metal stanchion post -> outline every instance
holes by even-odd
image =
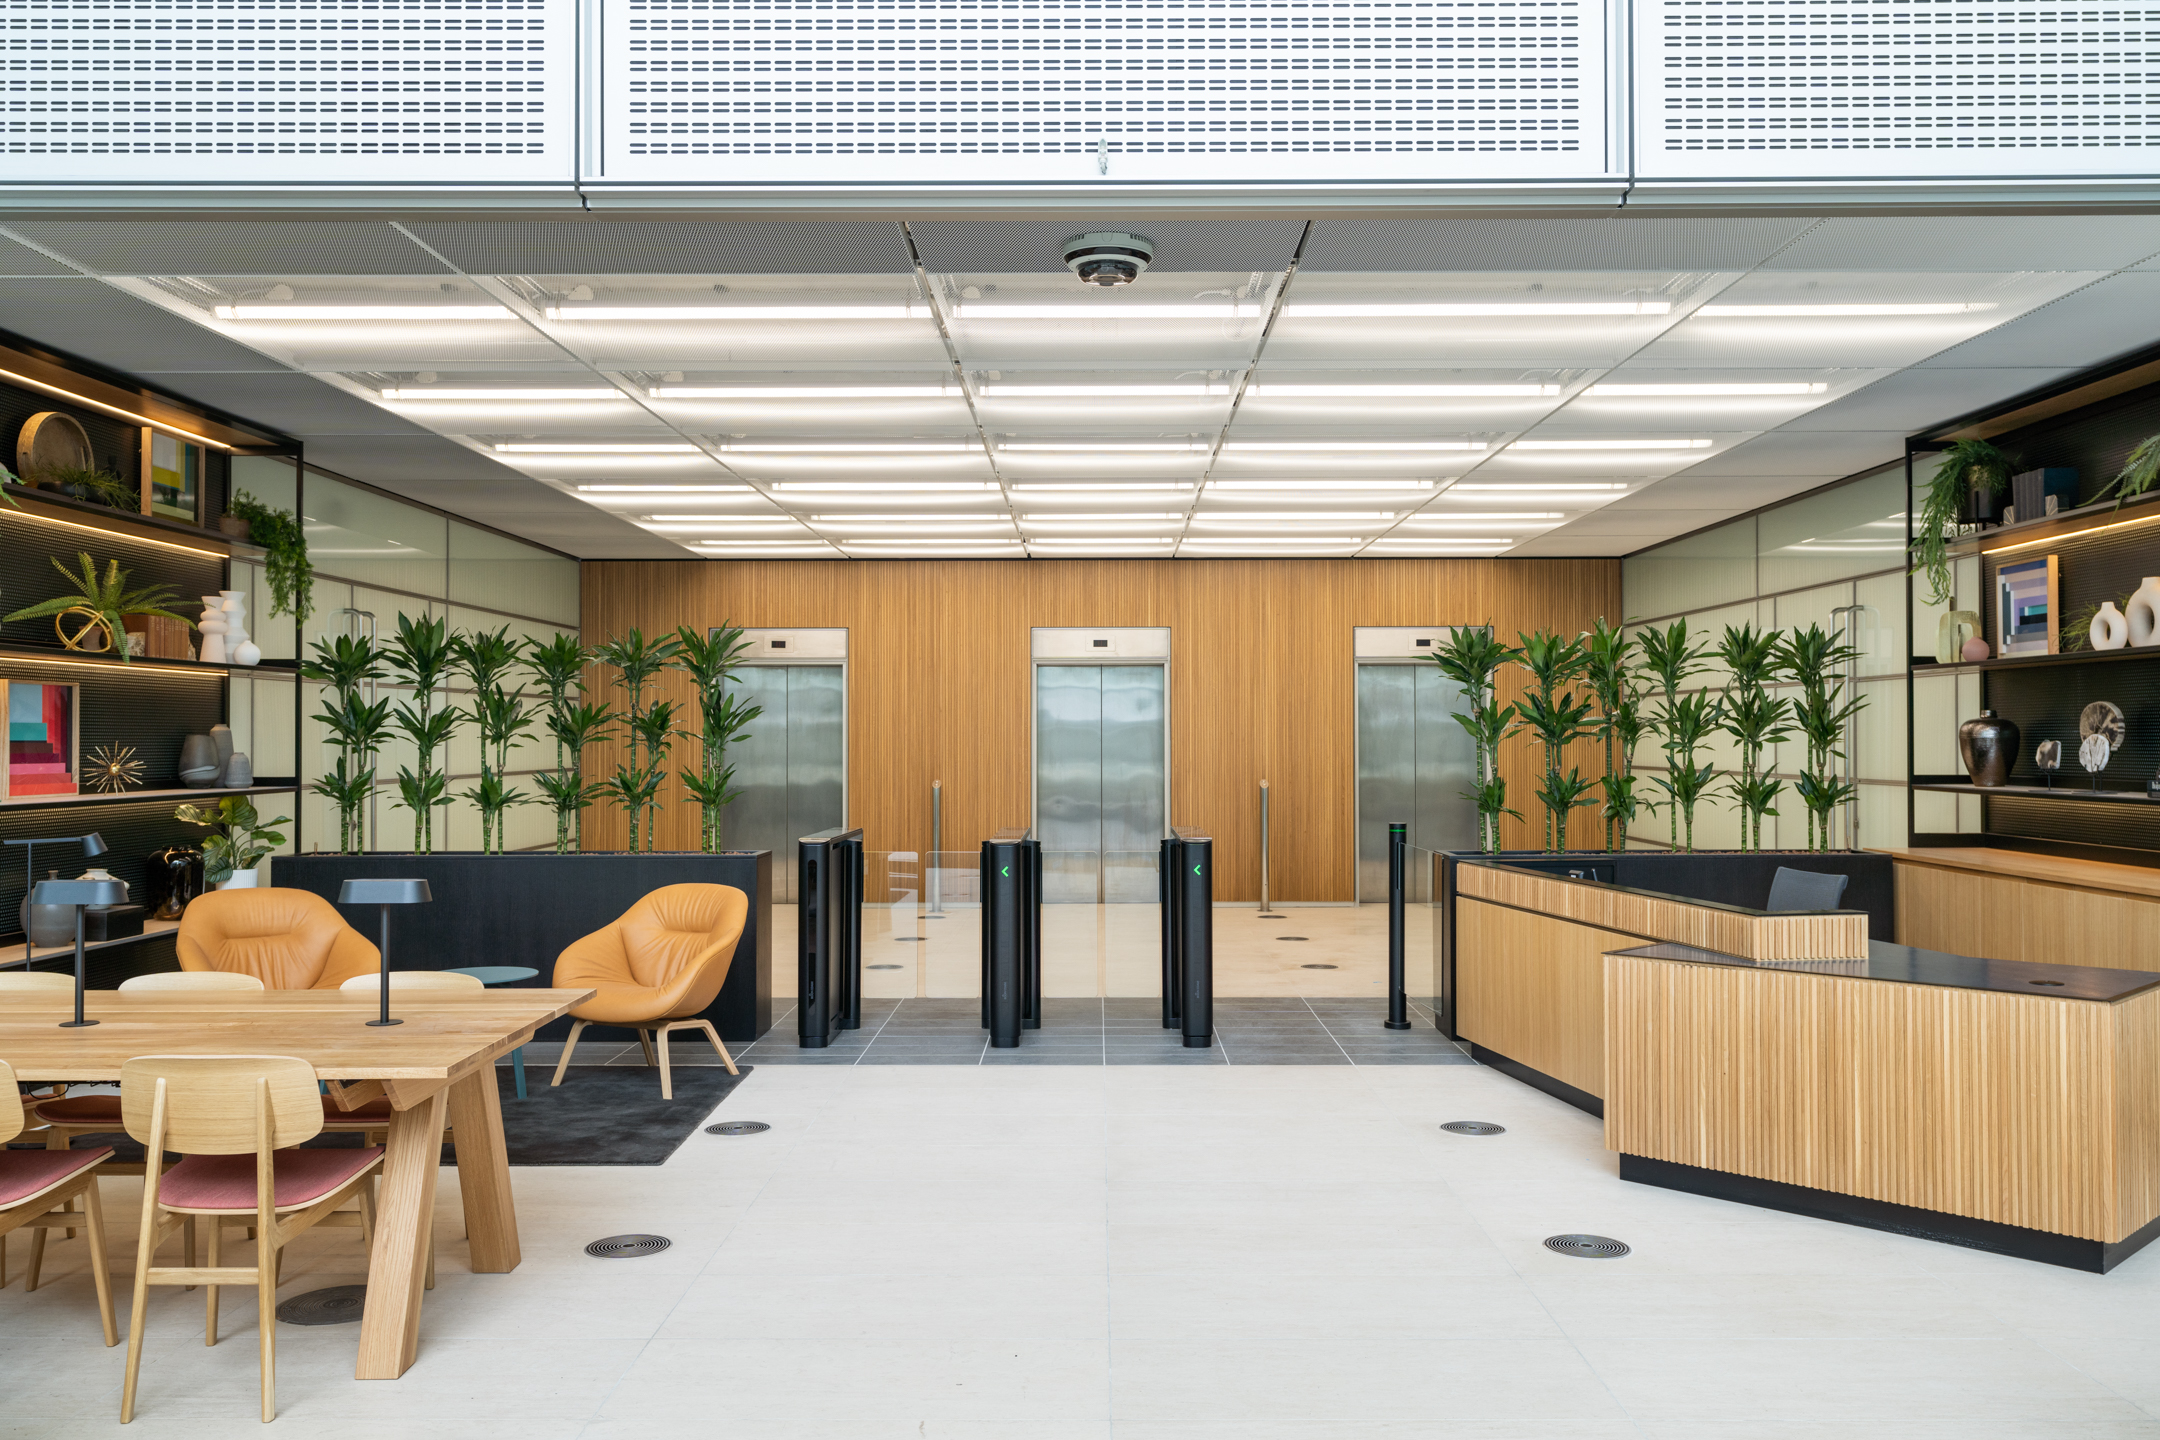
[[[942,840],[942,782],[934,779],[932,788],[931,847],[925,872],[929,897],[929,917],[943,919],[941,876],[939,862]]]
[[[1260,847],[1260,900],[1257,918],[1283,918],[1272,911],[1270,858],[1271,852],[1271,793],[1269,783],[1264,777],[1259,783],[1261,828]]]
[[[1405,915],[1406,893],[1407,824],[1391,823],[1389,827],[1388,936],[1388,1014],[1383,1026],[1391,1030],[1408,1030],[1412,1027],[1407,1017]]]

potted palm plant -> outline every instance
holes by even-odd
[[[582,752],[586,746],[606,732],[616,718],[611,708],[586,701],[583,688],[585,672],[594,655],[575,635],[558,634],[551,641],[529,641],[524,663],[535,676],[544,698],[546,729],[555,742],[555,767],[537,777],[539,787],[556,815],[556,853],[565,855],[580,847],[582,813],[600,788],[583,779]]]
[[[1487,853],[1497,852],[1500,816],[1520,814],[1506,806],[1506,781],[1498,772],[1499,745],[1515,731],[1517,706],[1497,706],[1493,682],[1500,668],[1519,659],[1519,652],[1499,641],[1490,625],[1479,627],[1458,627],[1430,655],[1444,674],[1461,688],[1466,708],[1454,714],[1472,740],[1474,749],[1473,791],[1469,792],[1478,812],[1479,849]]]
[[[1790,737],[1791,700],[1771,694],[1767,687],[1786,669],[1779,631],[1762,632],[1749,624],[1738,627],[1727,626],[1715,654],[1729,674],[1727,690],[1722,702],[1718,728],[1735,740],[1740,756],[1740,771],[1729,779],[1729,789],[1741,812],[1741,850],[1760,850],[1762,816],[1778,814],[1773,805],[1784,784],[1762,766],[1765,749]]]
[[[458,641],[441,618],[414,620],[400,612],[395,635],[384,656],[396,681],[412,688],[412,701],[396,705],[392,721],[415,748],[415,766],[400,767],[398,775],[399,805],[412,812],[414,823],[413,853],[432,852],[434,811],[448,802],[446,773],[437,765],[438,753],[448,744],[462,716],[455,706],[436,707],[437,694],[458,654]]]
[[[355,854],[365,849],[364,812],[375,785],[375,757],[390,730],[390,701],[363,701],[362,686],[383,678],[383,653],[370,639],[346,635],[312,641],[313,656],[300,665],[301,677],[327,687],[323,710],[312,717],[325,725],[339,752],[331,770],[311,783],[310,790],[330,800],[339,811],[340,853]]]
[[[1590,661],[1583,638],[1566,639],[1554,633],[1542,631],[1519,636],[1519,665],[1530,674],[1530,686],[1517,708],[1522,727],[1536,738],[1544,751],[1541,783],[1535,794],[1546,809],[1545,850],[1565,850],[1567,820],[1572,809],[1589,802],[1583,798],[1597,782],[1581,775],[1577,766],[1561,772],[1560,761],[1567,745],[1594,733],[1595,704],[1565,687],[1581,676]]]
[[[661,701],[648,708],[643,701],[645,689],[675,657],[681,643],[674,636],[649,640],[635,626],[623,636],[613,638],[595,651],[598,659],[616,669],[628,702],[623,718],[628,732],[627,761],[602,783],[605,792],[628,813],[630,850],[651,849],[654,841],[643,826],[652,816],[664,775],[662,767],[673,718],[673,702]]]
[[[1693,808],[1709,785],[1710,767],[1694,765],[1695,750],[1712,730],[1716,718],[1706,697],[1682,698],[1680,688],[1707,668],[1708,645],[1692,643],[1687,623],[1683,618],[1662,630],[1650,626],[1640,633],[1640,675],[1659,693],[1660,705],[1645,728],[1659,737],[1667,768],[1665,774],[1650,777],[1666,795],[1670,849],[1681,849],[1682,804],[1691,848]]]
[[[1808,849],[1828,850],[1834,810],[1854,796],[1857,786],[1832,772],[1833,761],[1842,758],[1845,729],[1867,703],[1864,697],[1845,698],[1837,673],[1861,654],[1816,624],[1792,633],[1783,644],[1782,666],[1799,683],[1800,695],[1794,706],[1793,721],[1805,743],[1806,759],[1794,788],[1808,814]]]
[[[1605,826],[1605,849],[1625,849],[1627,829],[1643,804],[1634,793],[1633,752],[1646,727],[1640,706],[1644,687],[1634,673],[1634,641],[1600,616],[1585,637],[1585,678],[1598,708],[1595,732],[1603,745],[1603,776],[1599,782]]]
[[[726,806],[741,793],[731,788],[734,769],[725,763],[726,749],[741,737],[763,710],[727,688],[734,670],[750,647],[741,628],[726,622],[703,637],[685,625],[676,632],[681,646],[676,663],[691,676],[696,686],[700,725],[699,769],[681,772],[682,783],[701,807],[700,849],[711,854],[722,849],[722,817]]]
[[[58,596],[9,613],[6,622],[55,617],[55,628],[68,648],[100,653],[114,648],[125,664],[131,657],[124,640],[124,616],[134,614],[177,620],[192,627],[192,623],[166,607],[182,602],[167,587],[129,588],[130,573],[115,560],[108,561],[102,575],[88,553],[78,552],[81,573],[72,572],[53,556],[51,565],[76,588],[74,593]],[[80,623],[73,632],[65,628],[70,617]]]
[[[455,663],[474,687],[470,713],[480,733],[481,771],[477,784],[460,796],[474,803],[482,818],[482,853],[503,850],[503,815],[507,809],[527,802],[528,797],[508,785],[508,748],[534,723],[521,691],[513,692],[502,682],[522,661],[520,644],[510,639],[507,625],[492,632],[476,632],[455,641]]]

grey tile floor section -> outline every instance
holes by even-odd
[[[986,1066],[762,1066],[715,1113],[774,1127],[739,1140],[696,1133],[662,1166],[514,1169],[523,1263],[510,1274],[471,1273],[454,1167],[439,1172],[437,1289],[424,1296],[416,1363],[400,1381],[354,1380],[355,1327],[278,1327],[278,1421],[257,1422],[254,1297],[228,1290],[218,1345],[203,1346],[201,1293],[152,1292],[138,1419],[116,1424],[124,1351],[99,1342],[84,1242],[54,1241],[40,1291],[24,1294],[19,1238],[0,1300],[0,1435],[9,1440],[228,1440],[241,1435],[329,1440],[2160,1440],[2160,1246],[2102,1277],[1621,1182],[1597,1121],[1481,1065],[990,1068]],[[287,1257],[281,1297],[363,1278],[358,1233],[321,1227],[301,1237]],[[103,1181],[113,1269],[126,1298],[141,1180]],[[1581,1230],[1632,1243],[1627,1259],[1586,1261],[1544,1251],[1542,1237]],[[645,1259],[592,1259],[581,1247],[604,1234],[667,1234],[673,1248]],[[1457,1118],[1498,1121],[1506,1135],[1471,1139],[1437,1129]]]
[[[1162,1028],[1159,1001],[1151,998],[1045,999],[1042,1029],[1026,1031],[1018,1049],[991,1050],[977,1000],[925,999],[865,1002],[862,1029],[846,1033],[822,1050],[804,1050],[798,1044],[793,1010],[777,1018],[772,1031],[738,1055],[757,1064],[890,1065],[1394,1065],[1469,1064],[1468,1054],[1433,1028],[1431,1011],[1413,1007],[1413,1030],[1395,1033],[1384,1029],[1385,1002],[1367,999],[1218,998],[1215,1013],[1216,1044],[1203,1049],[1186,1049],[1178,1033]]]

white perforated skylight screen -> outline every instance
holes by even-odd
[[[1604,10],[1581,0],[1086,0],[1068,4],[1034,0],[740,0],[609,0],[607,170],[608,179],[970,179],[1408,177],[1601,175],[1605,170]]]
[[[1654,0],[1638,11],[1639,172],[1647,176],[2150,174],[2160,150],[2160,5],[2016,4],[1988,0]]]
[[[459,179],[474,182],[569,178],[574,8],[563,0],[0,0],[5,46],[1,155],[11,176],[40,179],[112,179],[180,183]]]

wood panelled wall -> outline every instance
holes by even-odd
[[[1214,835],[1218,899],[1258,898],[1258,781],[1271,781],[1274,899],[1344,902],[1355,898],[1354,627],[1493,623],[1504,638],[1539,627],[1573,633],[1620,612],[1618,559],[1234,560],[587,562],[583,568],[583,633],[588,644],[637,626],[648,633],[729,623],[754,627],[845,627],[849,632],[848,817],[873,850],[929,848],[930,782],[944,782],[946,850],[972,850],[991,830],[1030,822],[1031,627],[1158,626],[1171,628],[1172,822]],[[1534,751],[1518,740],[1505,758],[1511,804],[1536,821]],[[658,829],[661,848],[695,848],[696,808],[673,785]],[[628,837],[621,813],[596,805],[585,823],[589,848],[620,848]],[[1509,821],[1502,840],[1511,847],[1540,843],[1531,824]],[[588,750],[589,773],[597,778],[618,761],[612,746]],[[659,692],[687,706],[693,693],[685,677],[671,674]],[[1520,694],[1519,675],[1504,676],[1502,698]]]

